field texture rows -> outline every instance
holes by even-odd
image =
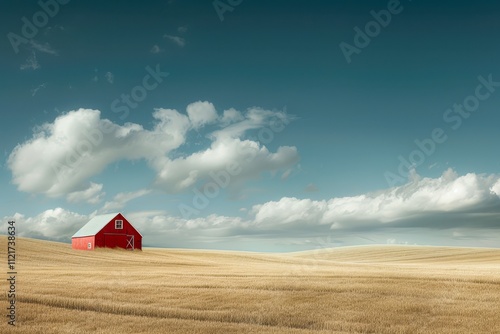
[[[4,319],[0,325],[0,333],[296,333],[500,333],[500,250],[494,249],[400,246],[378,246],[354,247],[286,254],[271,254],[163,249],[146,249],[141,252],[101,249],[92,252],[71,250],[71,245],[20,238],[17,247],[18,276],[17,281],[17,305],[18,325],[13,329]],[[7,306],[7,282],[3,279],[2,304]],[[6,262],[6,237],[0,237],[0,245]]]

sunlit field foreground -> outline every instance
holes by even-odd
[[[500,333],[500,249],[458,248],[403,246],[375,246],[353,247],[285,254],[274,254],[166,249],[145,249],[141,252],[101,249],[94,251],[78,251],[65,244],[21,238],[17,240],[17,307],[18,323],[16,327],[8,326],[5,315],[7,311],[6,280],[2,279],[2,320],[0,333],[314,333]],[[6,237],[0,239],[5,277],[7,272]]]

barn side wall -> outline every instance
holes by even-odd
[[[95,241],[94,236],[88,236],[84,237],[80,237],[72,238],[72,247],[73,249],[86,250],[91,250],[95,249]],[[88,248],[88,243],[92,244],[90,248]]]

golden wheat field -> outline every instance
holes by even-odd
[[[283,333],[500,333],[500,249],[458,248],[410,246],[374,246],[352,247],[284,254],[278,254],[145,248],[142,252],[104,249],[93,251],[76,251],[67,244],[20,238],[17,242],[17,327],[8,326],[5,314],[0,325],[0,333]],[[2,278],[2,308],[7,314],[7,282]],[[6,236],[0,237],[0,248],[6,264]]]

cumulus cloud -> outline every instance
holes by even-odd
[[[500,196],[500,178],[499,181],[498,179],[492,187],[491,186],[491,191],[496,194]]]
[[[185,158],[165,161],[156,181],[157,184],[174,192],[178,192],[193,186],[199,180],[208,178],[211,172],[215,173],[230,170],[227,175],[231,175],[231,182],[234,184],[243,179],[253,178],[265,171],[273,171],[285,168],[287,166],[294,164],[298,161],[298,153],[295,147],[279,147],[276,153],[272,153],[265,147],[256,142],[248,140],[243,141],[235,139],[224,141],[217,141],[212,144],[211,148],[201,152],[195,153]]]
[[[186,157],[171,160],[166,158],[157,166],[159,171],[156,184],[164,189],[168,189],[172,192],[179,192],[194,186],[199,181],[204,179],[213,180],[215,174],[229,172],[232,186],[239,185],[247,179],[254,178],[266,171],[274,171],[283,170],[297,163],[299,159],[299,155],[295,147],[285,146],[280,146],[274,154],[257,140],[247,140],[241,139],[247,131],[254,129],[263,129],[276,119],[281,120],[285,123],[289,121],[285,113],[265,110],[258,108],[250,108],[246,113],[244,119],[211,133],[209,137],[212,141],[210,148],[190,155]],[[204,124],[216,116],[206,110],[211,110],[210,105],[204,104],[202,109],[200,104],[197,108],[205,110],[201,121],[192,117],[191,121],[195,124]]]
[[[106,193],[102,192],[103,184],[90,183],[89,187],[87,189],[80,191],[76,191],[68,194],[67,197],[68,202],[74,202],[72,203],[80,202],[84,201],[91,204],[96,204],[100,202],[102,198]]]
[[[221,126],[225,127],[229,125],[230,124],[240,121],[242,121],[244,118],[241,112],[233,108],[231,108],[227,110],[224,110],[223,115],[221,118]]]
[[[294,118],[283,111],[272,111],[256,107],[252,107],[247,110],[244,116],[240,121],[236,121],[237,118],[241,118],[235,113],[236,116],[232,117],[232,124],[227,125],[228,118],[222,117],[222,124],[227,124],[221,130],[215,131],[211,134],[211,138],[218,140],[233,139],[243,137],[245,133],[251,130],[260,129],[264,130],[258,136],[253,138],[257,140],[264,141],[268,140],[273,137],[275,133],[278,133],[284,129],[286,125],[290,123]]]
[[[262,225],[279,223],[286,224],[296,223],[307,224],[327,224],[333,229],[364,227],[368,226],[374,227],[386,224],[392,226],[430,226],[438,220],[449,219],[448,224],[452,226],[465,224],[473,226],[480,215],[484,224],[500,217],[500,206],[499,177],[494,175],[468,174],[461,176],[451,169],[447,169],[439,178],[422,178],[413,173],[411,181],[403,186],[387,189],[379,192],[350,197],[335,198],[317,201],[285,197],[279,200],[255,206],[251,209],[255,216],[255,222]],[[443,227],[442,223],[433,225],[438,228]]]
[[[123,125],[117,125],[106,119],[101,119],[99,110],[79,109],[57,117],[53,123],[47,123],[35,129],[32,139],[18,145],[9,156],[8,165],[12,172],[13,178],[13,183],[17,185],[19,190],[34,193],[43,193],[52,197],[56,197],[80,190],[88,179],[98,174],[110,163],[121,160],[152,159],[162,155],[180,146],[184,141],[189,124],[188,118],[173,110],[157,109],[153,115],[156,122],[153,130],[145,130],[141,125],[130,123]]]
[[[205,246],[211,242],[223,243],[238,240],[256,240],[277,245],[284,242],[307,245],[307,239],[335,235],[336,245],[344,245],[364,243],[379,243],[399,244],[404,243],[491,246],[498,245],[500,210],[500,200],[498,190],[499,176],[468,173],[459,177],[453,170],[447,170],[439,178],[422,178],[414,176],[407,184],[375,193],[318,201],[285,197],[277,201],[272,201],[253,206],[249,211],[241,210],[245,218],[212,214],[206,217],[182,218],[161,210],[124,213],[142,233],[147,243],[163,246],[173,245],[188,247]],[[23,227],[21,236],[33,237],[63,241],[69,241],[70,236],[96,214],[82,215],[58,208],[53,210],[47,210],[33,217],[26,217],[18,212],[12,217],[3,217],[0,228],[5,231],[8,219],[14,219]],[[147,189],[134,192],[117,194],[112,201],[105,204],[108,209],[115,211],[131,200],[149,194]],[[232,247],[238,249],[237,242]]]
[[[241,139],[247,131],[270,126],[273,118],[288,121],[286,113],[253,108],[249,109],[243,116],[234,118],[231,125],[222,129],[218,128],[223,122],[211,103],[198,101],[189,105],[186,111],[187,115],[172,109],[156,109],[153,114],[154,124],[152,130],[144,129],[140,124],[130,123],[120,125],[103,118],[98,110],[84,109],[75,110],[59,116],[51,123],[46,123],[34,129],[34,134],[32,138],[16,146],[9,156],[7,164],[12,173],[12,180],[19,190],[32,193],[41,193],[54,197],[75,193],[67,198],[75,201],[86,196],[96,190],[96,186],[92,189],[82,193],[82,189],[86,189],[91,178],[102,172],[109,164],[122,160],[135,160],[144,159],[157,174],[155,186],[168,192],[177,192],[182,191],[209,177],[210,173],[225,170],[228,165],[240,164],[241,168],[231,181],[240,184],[249,178],[253,178],[266,171],[274,171],[288,168],[298,161],[298,153],[295,147],[283,146],[272,152],[257,140]],[[218,129],[209,134],[210,146],[188,155],[172,154],[185,143],[188,132],[213,123]]]
[[[187,113],[193,127],[197,129],[205,125],[205,124],[209,124],[213,122],[218,118],[217,113],[213,104],[207,101],[203,102],[199,100],[198,102],[192,103],[187,106]]]
[[[144,189],[136,191],[120,193],[115,196],[112,201],[106,202],[102,209],[101,207],[100,213],[106,213],[118,211],[125,207],[126,203],[132,200],[146,195],[150,193],[150,190]]]
[[[325,213],[328,205],[326,201],[315,201],[308,199],[301,199],[284,197],[278,201],[272,201],[262,204],[256,205],[251,209],[255,216],[255,223],[262,226],[271,226],[279,224],[311,224],[313,225],[320,224]]]
[[[82,215],[59,208],[47,210],[33,217],[27,217],[23,214],[17,213],[10,217],[3,217],[2,222],[3,230],[7,231],[7,222],[10,220],[14,220],[18,226],[22,226],[23,227],[18,229],[18,235],[22,237],[29,237],[67,242],[73,234],[91,218],[91,216]]]

